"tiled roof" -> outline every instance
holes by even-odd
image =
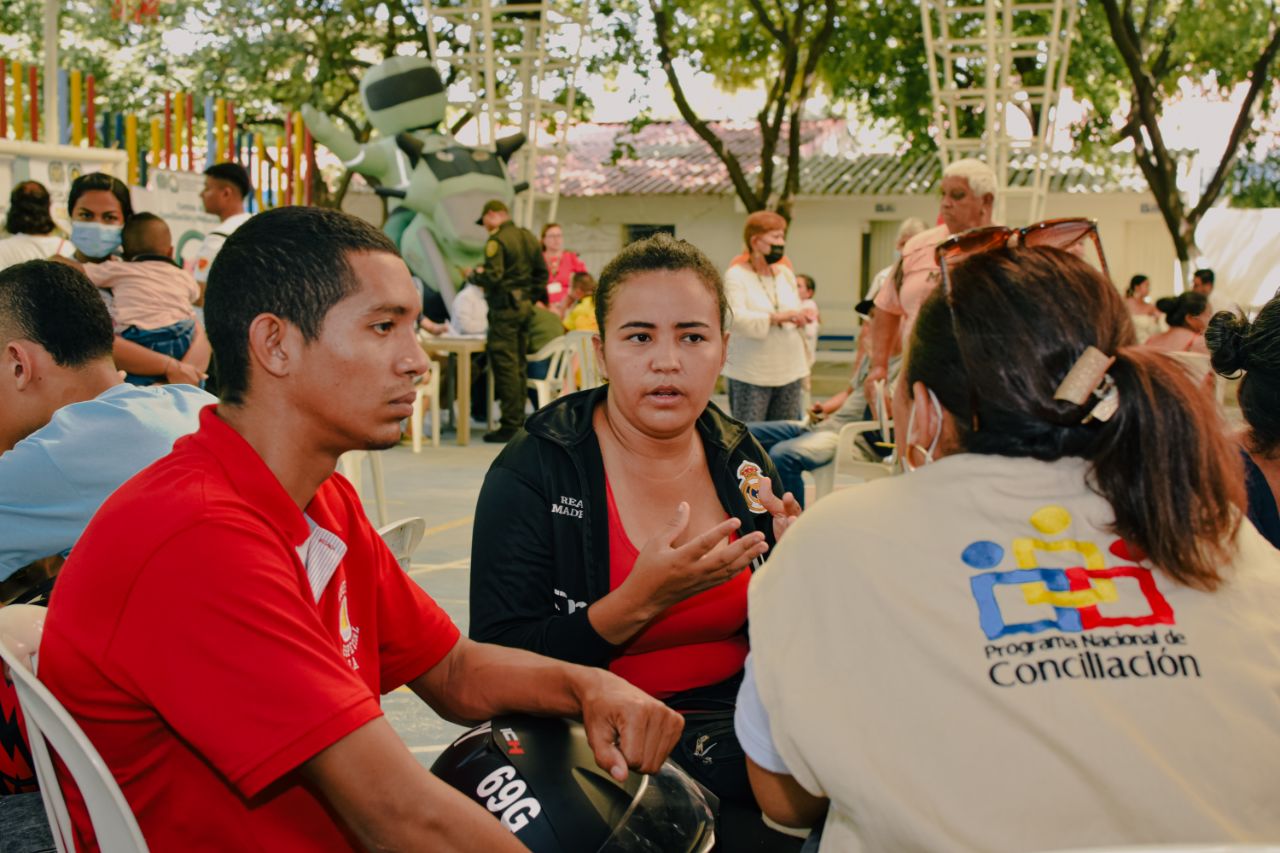
[[[581,124],[571,127],[560,192],[564,196],[675,195],[730,195],[734,192],[726,169],[706,143],[685,123],[664,122],[651,124],[634,133],[622,124]],[[801,196],[883,195],[908,195],[934,192],[942,171],[937,157],[929,154],[859,153],[849,150],[854,144],[844,121],[828,120],[805,123],[802,135]],[[1147,185],[1132,165],[1105,168],[1062,155],[1056,162],[1050,185],[1051,192],[1144,192]],[[759,167],[759,138],[756,124],[713,124],[715,133],[738,157],[750,180],[754,181]],[[553,163],[545,160],[539,178],[539,190],[550,191]],[[1010,184],[1025,185],[1032,177],[1029,169],[1013,169]],[[780,189],[785,176],[785,162],[779,157],[774,179],[775,189]]]

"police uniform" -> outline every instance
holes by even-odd
[[[526,355],[534,303],[546,301],[548,274],[539,240],[529,231],[508,221],[502,223],[486,243],[484,264],[474,277],[484,290],[488,308],[487,354],[502,412],[499,432],[511,435],[523,425],[526,381]]]

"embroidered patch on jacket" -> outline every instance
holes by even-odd
[[[739,480],[739,489],[747,504],[749,510],[756,514],[764,514],[766,510],[759,497],[759,493],[761,482],[761,468],[751,461],[742,461],[737,470],[737,476]]]

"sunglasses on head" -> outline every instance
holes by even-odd
[[[997,226],[974,229],[955,235],[938,244],[935,250],[935,257],[945,279],[948,267],[970,256],[1009,247],[1050,247],[1069,250],[1081,245],[1086,238],[1092,241],[1104,274],[1110,279],[1109,272],[1095,220],[1084,218],[1063,218],[1043,221],[1020,228]]]
[[[961,339],[957,325],[954,297],[948,268],[971,256],[1010,247],[1036,248],[1051,247],[1070,251],[1083,245],[1086,239],[1092,241],[1103,275],[1110,281],[1109,271],[1095,221],[1087,218],[1062,218],[1043,221],[1020,228],[997,226],[973,229],[953,236],[938,244],[935,250],[935,257],[940,270],[943,290],[950,309],[952,328],[958,346]],[[969,393],[972,431],[979,431],[978,403],[976,391],[970,378]],[[972,377],[968,364],[964,364],[966,375]],[[961,362],[965,361],[961,349]]]

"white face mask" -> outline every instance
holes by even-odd
[[[898,449],[904,471],[910,473],[918,468],[910,462],[912,449],[918,450],[924,455],[924,465],[934,462],[934,454],[942,432],[942,408],[939,400],[931,389],[926,388],[929,403],[933,406],[937,420],[937,427],[928,448],[910,444],[911,438],[913,434],[917,407],[921,401],[919,396],[913,401],[905,432],[899,435],[906,444],[906,447]]]

